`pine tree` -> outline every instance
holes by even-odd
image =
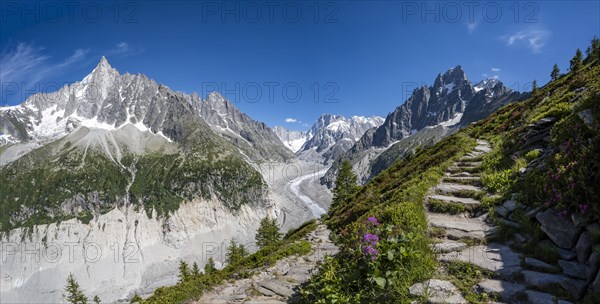
[[[205,263],[204,269],[204,273],[208,275],[214,273],[216,270],[215,263],[213,257],[210,257],[206,264]]]
[[[581,67],[582,63],[582,57],[583,57],[582,53],[580,49],[577,49],[575,56],[571,59],[570,64],[570,69],[573,73],[577,73]]]
[[[268,217],[266,217],[261,220],[259,228],[256,235],[256,242],[260,249],[265,247],[276,245],[281,239],[281,234],[278,227],[275,219],[271,219]]]
[[[196,277],[200,276],[200,272],[198,264],[195,262],[194,261],[192,268],[192,274],[195,278]]]
[[[72,273],[70,273],[67,278],[67,284],[65,288],[65,292],[67,293],[62,296],[70,303],[73,304],[87,304],[88,300],[83,291],[80,287]]]
[[[554,81],[558,79],[560,75],[560,70],[557,64],[554,64],[551,74],[551,79]]]
[[[345,160],[342,164],[337,176],[335,184],[335,187],[333,191],[334,195],[332,203],[332,208],[336,207],[348,200],[351,196],[358,188],[357,183],[357,178],[352,170],[352,166],[349,161]]]
[[[234,264],[238,262],[244,258],[247,254],[247,252],[244,246],[242,245],[238,245],[236,241],[232,239],[230,242],[230,244],[227,249],[226,260],[229,265]]]
[[[600,60],[600,39],[596,36],[594,36],[590,44],[586,50],[586,56],[587,56],[584,62],[589,63],[587,62],[598,61]]]
[[[187,263],[183,261],[180,261],[179,270],[179,281],[182,282],[187,281],[190,277],[190,271]]]
[[[96,304],[100,304],[101,302],[101,301],[98,295],[95,295],[93,299],[93,302]]]
[[[532,85],[532,94],[535,95],[538,93],[538,89],[537,82],[536,80],[533,80]]]

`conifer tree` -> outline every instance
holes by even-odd
[[[101,302],[101,301],[98,295],[95,295],[93,299],[93,302],[96,304],[100,304]]]
[[[187,281],[190,277],[190,271],[187,263],[183,261],[180,261],[179,270],[179,281],[182,282]]]
[[[571,59],[570,64],[570,69],[573,73],[577,73],[580,70],[582,63],[583,56],[582,53],[580,49],[577,49],[575,56]]]
[[[560,75],[560,70],[557,64],[554,64],[551,74],[551,79],[554,81],[558,79]]]
[[[63,296],[69,303],[74,304],[87,304],[88,300],[83,291],[80,287],[73,274],[71,272],[67,278],[67,284],[65,288],[65,292],[66,292]]]
[[[144,300],[139,296],[140,295],[136,292],[130,301],[131,304],[136,303],[140,303]]]
[[[332,203],[332,209],[338,206],[349,199],[351,196],[358,189],[357,182],[357,178],[352,169],[352,166],[349,161],[345,160],[342,164],[337,176],[333,193],[334,195]]]
[[[198,277],[200,274],[200,272],[198,264],[195,262],[194,261],[192,268],[192,274],[194,277]]]
[[[204,272],[206,275],[214,273],[216,270],[215,263],[213,257],[210,257],[206,264],[205,264],[204,268]]]
[[[275,219],[271,219],[268,217],[266,217],[261,220],[256,236],[256,242],[258,247],[262,248],[275,245],[281,240],[281,234],[278,227]]]

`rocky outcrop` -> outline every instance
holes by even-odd
[[[302,284],[308,281],[312,275],[316,273],[318,263],[324,260],[326,256],[334,255],[339,251],[329,238],[330,231],[321,223],[314,232],[309,233],[305,239],[311,243],[312,252],[303,256],[291,256],[278,261],[275,265],[255,270],[255,274],[251,278],[226,282],[203,295],[201,299],[195,303],[201,304],[206,303],[221,303],[225,304],[242,303],[287,303],[293,300],[296,292]]]

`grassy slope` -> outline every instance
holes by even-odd
[[[547,200],[549,193],[542,191],[544,183],[552,183],[551,174],[552,170],[564,171],[566,165],[579,158],[579,162],[571,169],[567,168],[564,178],[577,181],[579,189],[573,196],[579,195],[578,200],[557,202],[555,207],[575,211],[581,202],[589,202],[596,218],[600,218],[600,206],[598,189],[600,169],[600,141],[598,119],[600,115],[600,67],[596,63],[585,65],[577,75],[568,74],[542,88],[528,100],[507,105],[488,117],[408,159],[401,160],[360,189],[350,201],[330,211],[328,224],[334,232],[339,233],[338,242],[341,246],[341,254],[327,262],[304,290],[306,303],[369,303],[373,302],[392,303],[411,302],[407,292],[408,286],[430,276],[434,263],[427,246],[426,225],[422,204],[426,190],[437,183],[443,171],[451,161],[472,148],[476,138],[485,138],[495,143],[494,152],[484,160],[485,173],[489,184],[496,183],[497,191],[502,197],[516,191],[521,191],[520,199],[524,204],[538,205]],[[530,159],[513,157],[527,153],[520,150],[526,139],[522,136],[528,125],[542,118],[552,116],[557,121],[552,130],[552,140],[548,148],[557,150],[548,156],[548,168],[532,171],[522,180],[518,180],[518,172]],[[388,224],[394,227],[391,233],[376,229],[380,233],[379,252],[376,261],[366,261],[360,249],[361,237],[370,227],[364,222],[368,216],[376,216],[382,224]],[[391,245],[383,239],[391,236],[406,239],[406,235],[413,235],[401,247],[406,253],[417,249],[420,254],[414,255],[408,254],[401,263],[393,263],[386,254]],[[597,120],[593,126],[584,126],[577,113],[585,109],[591,109]],[[579,133],[580,141],[572,144],[570,150],[565,152],[559,147]],[[554,183],[559,191],[569,191],[567,186]],[[535,157],[536,153],[526,154]]]

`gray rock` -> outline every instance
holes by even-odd
[[[506,208],[502,206],[495,206],[494,209],[495,213],[499,215],[504,218],[508,217],[511,211]]]
[[[536,215],[537,220],[541,223],[541,228],[556,245],[563,248],[568,249],[572,248],[575,244],[583,228],[577,227],[569,220],[563,219],[556,211],[549,209]]]
[[[545,262],[534,258],[528,257],[524,259],[524,263],[529,266],[543,271],[551,272],[555,272],[561,270],[556,267],[557,266],[551,265]]]
[[[512,301],[517,294],[522,293],[525,289],[525,287],[521,285],[504,281],[487,279],[475,285],[475,291],[479,293],[494,294],[500,295],[501,299],[505,301]]]
[[[477,219],[460,217],[443,214],[435,214],[431,213],[427,215],[429,225],[433,227],[444,228],[448,237],[452,237],[456,239],[466,237],[478,239],[484,239],[487,233],[491,228],[481,220]]]
[[[539,288],[550,285],[558,285],[568,279],[564,276],[556,274],[551,274],[527,270],[523,272],[523,276],[525,284],[529,287],[534,287]]]
[[[467,246],[465,243],[456,241],[448,240],[444,240],[444,241],[437,243],[433,244],[432,247],[433,251],[437,253],[446,253],[458,251],[465,249]]]
[[[560,286],[572,297],[576,299],[581,299],[583,296],[586,290],[586,286],[587,286],[586,282],[587,281],[569,278],[561,282]]]
[[[290,288],[289,283],[274,279],[270,279],[272,280],[267,280],[259,282],[257,287],[260,287],[264,289],[269,291],[271,293],[277,294],[281,296],[287,297],[291,297],[293,293],[292,289]],[[270,295],[265,293],[264,293],[266,295]]]
[[[566,260],[572,260],[576,258],[577,254],[574,252],[573,251],[557,247],[557,250],[559,255],[561,259]]]
[[[508,200],[503,203],[503,207],[507,209],[512,212],[521,206],[517,201],[510,199],[512,200]]]
[[[519,254],[514,252],[507,245],[493,244],[481,245],[471,247],[459,252],[444,254],[438,258],[442,261],[460,261],[470,263],[483,268],[493,271],[499,271],[503,269],[518,266],[520,265],[520,258]]]
[[[598,272],[593,280],[588,287],[588,288],[591,292],[600,293],[600,272]]]
[[[409,289],[410,294],[416,296],[428,296],[429,303],[438,303],[459,304],[468,303],[462,296],[458,288],[454,286],[451,282],[447,281],[440,280],[434,279],[430,279],[430,280],[412,285]]]
[[[528,299],[528,303],[533,304],[552,303],[554,302],[554,298],[555,297],[550,294],[531,290],[528,290],[524,293],[526,294]]]
[[[556,303],[559,304],[573,304],[572,302],[564,300],[560,300]]]
[[[584,279],[589,279],[590,274],[589,267],[583,264],[581,264],[575,261],[571,261],[559,260],[559,264],[565,274],[575,278]]]
[[[577,259],[579,263],[584,263],[588,258],[591,251],[592,245],[592,239],[588,233],[587,232],[583,232],[575,246],[575,251],[577,255]]]
[[[593,123],[594,119],[594,116],[591,110],[592,109],[586,109],[584,110],[579,112],[578,115],[583,121],[584,123],[585,124],[589,126]]]

